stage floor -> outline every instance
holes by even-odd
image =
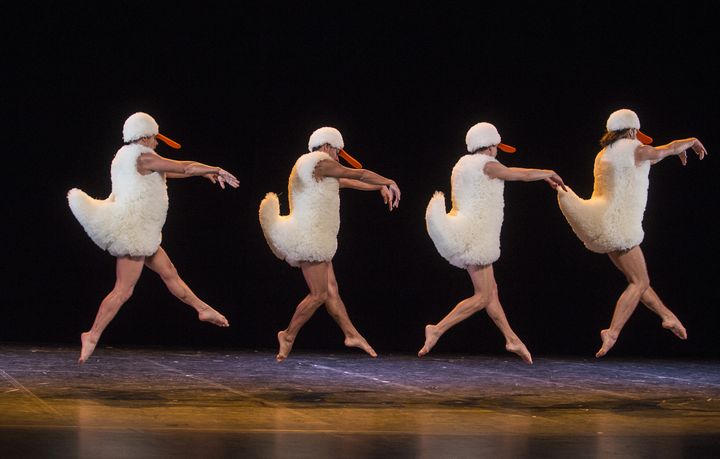
[[[274,362],[274,351],[99,348],[85,366],[75,364],[80,347],[21,345],[0,345],[0,458],[66,457],[109,458],[207,457],[270,458],[442,458],[487,457],[497,458],[720,457],[720,361],[625,359],[538,358],[530,367],[511,354],[501,357],[431,354],[421,359],[411,355],[382,355],[374,360],[359,352],[311,353],[295,350],[283,364]]]

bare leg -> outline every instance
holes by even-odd
[[[671,331],[678,337],[681,339],[687,339],[687,334],[686,330],[678,318],[664,304],[652,287],[650,285],[641,298],[641,302],[647,306],[651,310],[661,317],[662,321],[662,327]]]
[[[623,327],[636,308],[639,301],[650,285],[645,260],[642,251],[638,245],[627,251],[612,252],[608,254],[613,262],[624,274],[629,284],[621,295],[616,304],[610,327],[601,331],[602,346],[595,357],[602,357],[613,347]]]
[[[331,261],[328,267],[328,296],[325,305],[328,312],[340,327],[345,337],[344,342],[345,346],[360,348],[372,357],[377,357],[377,354],[362,335],[357,330],[351,321],[347,313],[346,308],[339,294],[339,289]]]
[[[505,314],[498,297],[497,286],[493,291],[493,296],[486,308],[486,312],[500,330],[506,339],[506,343],[505,347],[507,351],[517,354],[525,363],[532,364],[532,358],[530,353],[524,344],[511,328],[508,322]]]
[[[118,257],[116,263],[116,281],[113,289],[102,301],[91,329],[87,332],[81,334],[81,341],[82,347],[78,363],[83,364],[91,356],[100,337],[104,330],[117,313],[121,307],[131,296],[135,286],[142,272],[144,257]]]
[[[181,301],[189,305],[197,311],[199,319],[221,327],[228,327],[229,323],[225,317],[206,303],[199,299],[180,277],[176,269],[167,254],[162,247],[159,247],[157,252],[151,256],[145,259],[145,265],[159,275],[170,292]]]
[[[469,266],[467,269],[473,283],[474,289],[474,295],[458,303],[440,322],[435,325],[426,325],[425,330],[425,343],[418,353],[419,358],[426,355],[434,346],[439,338],[450,328],[486,307],[492,298],[492,292],[496,287],[492,265],[484,266]]]
[[[277,334],[279,343],[279,351],[276,357],[277,362],[281,362],[286,359],[292,348],[295,339],[300,329],[312,316],[315,312],[328,299],[328,271],[329,263],[325,262],[303,262],[300,266],[309,289],[309,293],[298,305],[287,329],[282,331]]]
[[[687,339],[687,332],[682,324],[672,311],[668,309],[651,286],[649,286],[642,295],[640,301],[649,309],[655,313],[661,318],[663,328],[670,330],[681,339]]]

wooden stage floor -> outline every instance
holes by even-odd
[[[720,457],[720,361],[627,359],[537,358],[533,366],[526,365],[514,356],[487,356],[431,354],[421,359],[412,355],[392,354],[373,359],[354,351],[330,353],[294,351],[282,365],[274,361],[274,351],[222,350],[189,350],[173,348],[99,348],[85,366],[76,365],[78,346],[0,344],[0,458],[189,458],[462,458],[466,457],[515,458],[691,458]]]

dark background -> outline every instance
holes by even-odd
[[[200,179],[169,181],[170,208],[162,244],[197,295],[227,315],[232,328],[221,329],[196,321],[192,310],[172,297],[153,273],[145,271],[133,296],[104,333],[101,346],[166,345],[201,348],[275,349],[277,331],[284,328],[306,289],[300,272],[272,256],[257,221],[257,206],[267,191],[282,192],[283,213],[287,212],[287,177],[296,158],[305,151],[309,134],[318,127],[331,124],[342,131],[348,149],[370,169],[396,180],[404,193],[400,208],[389,214],[377,193],[342,190],[342,222],[334,265],[351,318],[379,353],[414,352],[423,344],[423,325],[440,320],[457,301],[472,294],[468,274],[448,264],[436,251],[424,228],[424,209],[434,190],[449,192],[450,168],[465,151],[464,134],[477,121],[491,121],[519,152],[498,157],[507,166],[553,168],[584,198],[592,192],[592,164],[608,114],[621,107],[632,108],[658,145],[690,135],[702,139],[711,156],[700,164],[694,155],[684,169],[674,157],[652,167],[643,246],[654,288],[689,329],[686,343],[661,328],[659,319],[640,305],[610,355],[713,357],[718,356],[717,203],[718,139],[717,20],[712,3],[501,2],[196,2],[191,4],[143,2],[46,2],[17,5],[3,13],[2,127],[4,144],[6,245],[0,342],[79,343],[79,334],[90,327],[99,303],[114,283],[114,259],[94,246],[70,212],[64,194],[74,186],[102,199],[110,192],[109,165],[121,142],[122,122],[136,110],[151,113],[160,124],[160,131],[184,144],[179,153],[161,145],[159,154],[223,166],[241,178],[241,188],[223,191]],[[624,279],[605,256],[588,252],[574,235],[557,207],[555,193],[543,182],[506,184],[501,259],[494,264],[500,295],[511,324],[534,355],[593,355],[600,343],[598,332],[609,324],[615,300],[624,288]],[[503,338],[484,312],[457,326],[443,338],[433,352],[503,353]],[[323,310],[300,333],[295,349],[342,351],[342,334]]]

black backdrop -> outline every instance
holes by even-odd
[[[450,169],[464,151],[464,132],[477,121],[492,121],[519,153],[499,157],[508,166],[553,168],[584,197],[592,192],[592,163],[608,114],[625,106],[638,112],[644,129],[660,143],[687,136],[699,136],[711,153],[701,164],[693,157],[684,169],[674,157],[652,167],[643,246],[654,287],[687,326],[690,339],[684,343],[660,328],[659,320],[641,305],[610,355],[715,357],[719,350],[716,239],[718,86],[715,73],[717,15],[705,3],[683,2],[572,4],[545,2],[465,3],[459,2],[289,2],[160,4],[117,2],[30,2],[3,14],[2,130],[4,139],[6,258],[0,341],[77,343],[79,333],[90,327],[99,302],[114,283],[114,259],[92,244],[66,206],[65,193],[74,186],[102,199],[110,192],[109,163],[120,144],[123,120],[136,110],[153,114],[164,133],[184,144],[179,153],[160,146],[159,154],[221,165],[240,177],[241,189],[221,191],[202,179],[169,181],[170,207],[163,244],[186,281],[199,296],[227,315],[232,328],[221,329],[197,322],[190,308],[173,298],[154,274],[146,270],[130,300],[104,334],[102,345],[161,345],[255,349],[276,348],[275,332],[284,327],[305,291],[301,273],[272,256],[257,222],[257,205],[267,191],[282,192],[283,213],[287,211],[287,177],[295,158],[306,150],[307,137],[317,127],[330,124],[342,130],[347,148],[371,169],[396,180],[404,193],[399,211],[388,213],[377,194],[342,190],[342,221],[335,267],[343,296],[356,325],[380,353],[416,351],[423,343],[423,324],[438,321],[456,302],[472,293],[469,278],[438,255],[424,228],[424,208],[435,189],[449,192]],[[535,356],[573,354],[591,357],[599,346],[599,330],[607,326],[624,281],[605,256],[588,252],[572,233],[557,206],[554,192],[543,183],[507,183],[501,259],[494,265],[502,300],[511,323]],[[483,312],[446,334],[434,352],[503,353],[503,338]],[[297,349],[341,350],[342,336],[326,313],[320,311],[299,334]]]

